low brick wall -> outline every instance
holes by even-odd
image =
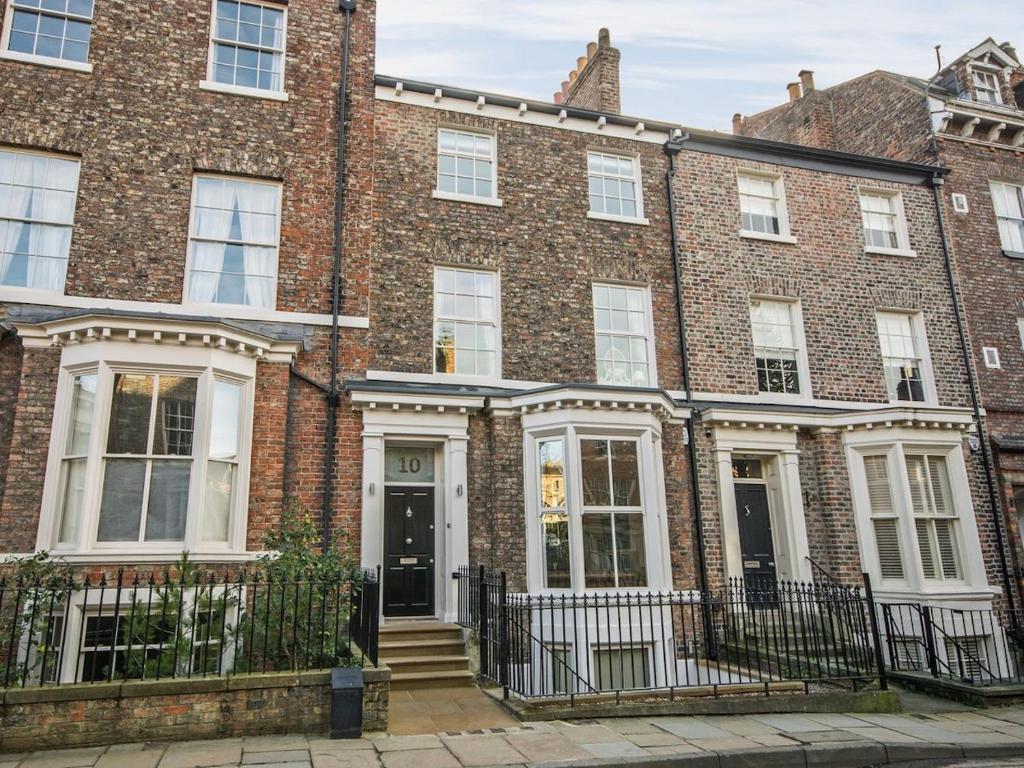
[[[325,733],[329,730],[330,692],[330,672],[257,674],[212,678],[73,685],[0,691],[0,753],[45,748],[88,746],[139,741],[180,740],[283,733]],[[389,668],[364,669],[363,731],[387,730],[390,681]]]

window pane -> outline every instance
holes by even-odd
[[[58,536],[58,542],[62,544],[73,543],[77,541],[83,507],[86,478],[87,459],[82,458],[65,461],[64,468],[62,503],[62,513]]]
[[[209,458],[236,461],[238,454],[242,388],[240,384],[216,379],[214,386]]]
[[[146,541],[180,541],[184,539],[190,485],[191,461],[155,460],[152,465],[146,527]]]
[[[207,466],[204,511],[201,526],[201,537],[202,541],[219,542],[227,542],[235,469],[234,465],[222,462],[210,461]]]
[[[546,508],[564,508],[566,503],[565,486],[564,446],[563,440],[554,440],[541,442],[539,447],[540,459],[541,497],[542,506]]]
[[[618,587],[623,588],[643,587],[647,585],[643,516],[639,514],[617,514],[614,518],[615,537],[618,573]]]
[[[65,455],[81,455],[87,453],[92,424],[96,392],[97,378],[95,374],[75,376],[73,387],[72,401]]]
[[[571,588],[570,553],[568,516],[564,514],[545,514],[542,518],[542,523],[544,542],[546,587],[552,589]]]
[[[159,378],[159,391],[157,401],[157,422],[154,434],[153,454],[187,456],[192,455],[197,385],[197,378],[162,375]]]
[[[153,386],[153,377],[145,375],[117,373],[114,378],[107,446],[107,452],[113,454],[147,454]]]
[[[584,506],[611,506],[611,494],[609,472],[609,443],[605,440],[580,440],[581,460],[581,472],[583,488]]]
[[[598,514],[588,513],[583,516],[584,567],[586,588],[615,588],[614,556],[612,529],[612,516],[608,514]]]
[[[614,487],[614,496],[613,505],[618,506],[640,506],[639,478],[637,456],[637,443],[633,441],[611,441],[611,468]]]
[[[144,487],[147,461],[138,459],[106,459],[98,532],[97,539],[101,542],[126,542],[139,540]]]
[[[622,649],[600,649],[594,651],[596,688],[603,691],[628,690],[649,687],[650,678],[648,654],[644,648]]]

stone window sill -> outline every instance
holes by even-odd
[[[647,218],[618,216],[614,215],[588,211],[587,216],[588,219],[635,225],[647,226],[651,223]]]
[[[66,60],[14,51],[0,51],[0,59],[38,65],[47,67],[71,70],[88,74],[93,71],[92,63]]]
[[[904,257],[916,257],[917,255],[915,251],[911,249],[894,248],[890,248],[871,246],[865,247],[865,254]]]
[[[482,205],[493,207],[502,207],[503,201],[497,198],[487,198],[446,192],[436,189],[432,191],[432,196],[436,199]]]
[[[755,232],[744,230],[739,230],[740,237],[744,239],[758,240],[788,244],[797,244],[797,238],[791,235],[775,234]]]
[[[1009,258],[1020,259],[1024,259],[1024,252],[1008,250],[1004,249],[1002,252],[1004,256]]]
[[[284,92],[278,92],[214,82],[214,81],[202,80],[199,84],[199,89],[207,91],[282,102],[287,102],[289,98],[288,94]]]

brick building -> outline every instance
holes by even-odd
[[[986,424],[995,488],[1005,513],[1012,557],[1009,569],[1024,579],[1024,353],[1024,195],[1024,69],[1013,46],[988,39],[926,79],[878,70],[821,91],[814,88],[813,73],[805,71],[789,87],[789,102],[756,115],[734,118],[734,129],[739,134],[940,165],[950,169],[941,199],[962,292],[962,302]]]
[[[971,395],[931,187],[945,172],[930,165],[730,136],[620,115],[618,52],[603,30],[550,103],[374,74],[374,3],[362,0],[352,18],[344,168],[339,168],[337,106],[346,16],[325,0],[220,0],[213,7],[72,0],[60,11],[7,0],[0,43],[0,205],[0,299],[3,303],[0,547],[11,554],[47,550],[84,565],[171,561],[187,548],[202,563],[248,560],[291,498],[315,510],[328,498],[326,523],[367,568],[384,568],[384,616],[456,616],[455,569],[477,562],[505,569],[514,589],[555,595],[720,588],[729,578],[856,581],[867,570],[881,599],[985,608],[1000,596],[999,542],[972,437]],[[335,258],[340,258],[337,367],[331,364]],[[345,380],[343,403],[324,395],[333,372]],[[334,416],[339,424],[330,460],[322,452]],[[565,650],[582,664],[591,647]]]

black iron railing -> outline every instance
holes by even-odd
[[[795,683],[806,692],[812,684],[827,683],[858,687],[885,681],[870,603],[860,589],[837,585],[777,582],[756,585],[736,580],[719,592],[624,592],[577,595],[528,595],[508,593],[504,574],[466,568],[459,570],[460,596],[459,623],[478,632],[482,676],[520,697],[576,697],[589,694],[630,692],[703,687],[716,694],[727,688],[770,691],[775,683]]]
[[[304,574],[287,578],[259,572],[131,575],[120,570],[114,578],[0,578],[0,688],[139,679],[187,678],[258,672],[313,670],[377,662],[379,599],[379,575],[365,572],[349,577]]]
[[[1013,612],[1004,609],[964,610],[913,603],[886,603],[877,605],[882,628],[887,666],[894,671],[915,674],[926,674],[937,679],[945,679],[977,686],[985,686],[1024,683],[1024,641],[1020,629],[1024,624],[1024,611],[1018,609]]]

